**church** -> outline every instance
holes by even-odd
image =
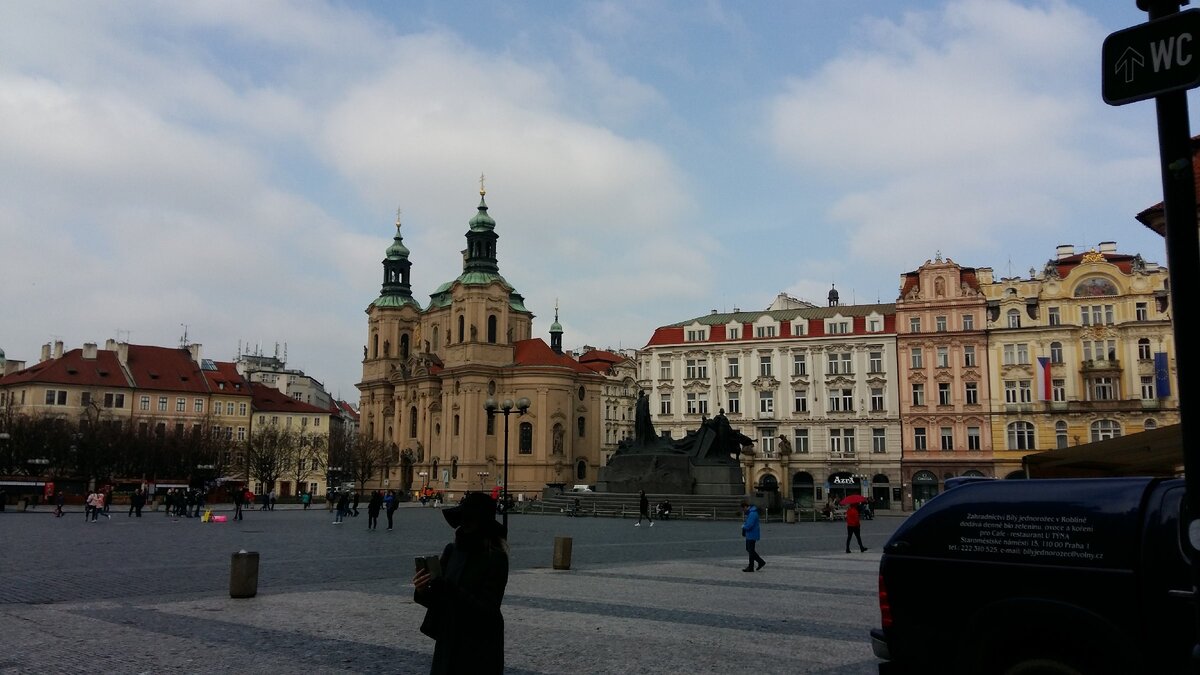
[[[595,482],[600,465],[604,374],[564,353],[557,313],[549,331],[550,343],[532,335],[533,313],[525,307],[524,297],[499,273],[496,222],[489,214],[482,188],[479,205],[467,228],[462,274],[436,288],[425,307],[412,296],[412,264],[397,217],[395,235],[382,263],[383,279],[380,295],[367,307],[368,322],[360,394],[360,433],[386,444],[390,463],[366,489],[421,490],[427,486],[454,495],[473,490],[490,490],[504,484],[506,453],[509,490],[515,497],[540,492],[548,485]],[[494,404],[494,415],[487,411],[489,401]]]

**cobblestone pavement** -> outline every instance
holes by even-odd
[[[208,524],[148,512],[139,520],[117,511],[91,524],[78,511],[60,519],[46,513],[0,514],[0,673],[120,672],[125,673],[274,673],[300,667],[306,673],[427,673],[433,643],[417,631],[424,610],[411,601],[412,556],[439,552],[451,533],[435,508],[406,507],[397,512],[395,530],[366,531],[366,513],[335,526],[325,509],[248,511],[244,521]],[[759,550],[769,564],[762,572],[743,574],[744,552],[737,522],[670,522],[634,528],[632,520],[513,515],[510,522],[513,569],[505,599],[507,673],[729,673],[734,672],[864,674],[877,672],[866,634],[879,621],[876,601],[877,551],[901,519],[884,517],[863,524],[869,553],[843,554],[844,526],[839,523],[767,524]],[[258,596],[251,599],[229,599],[230,554],[242,549],[260,553]],[[556,536],[572,537],[572,568],[563,572],[549,569]]]

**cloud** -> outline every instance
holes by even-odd
[[[1053,245],[1078,233],[1067,221],[1096,200],[1097,186],[1114,182],[1111,172],[1122,161],[1101,160],[1095,148],[1123,138],[1127,146],[1134,132],[1122,130],[1099,100],[1095,59],[1104,33],[1094,19],[1063,3],[1020,4],[1012,2],[975,0],[949,3],[937,12],[909,12],[897,21],[863,21],[849,47],[809,75],[790,78],[765,107],[766,143],[816,190],[835,195],[825,200],[823,217],[843,231],[845,256],[860,269],[912,270],[940,249],[967,265],[1000,265],[1012,253],[1043,259],[1050,257]],[[1131,213],[1110,210],[1109,218],[1127,229]],[[1122,194],[1147,193],[1145,180],[1122,187]],[[1143,154],[1134,153],[1133,164],[1143,167]]]

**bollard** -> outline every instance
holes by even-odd
[[[25,512],[27,509],[27,505],[28,503],[26,499],[19,499],[17,502],[17,512]]]
[[[572,549],[572,538],[568,537],[556,537],[554,542],[553,563],[553,569],[560,570],[569,570],[571,565]]]
[[[255,596],[257,592],[259,557],[259,553],[242,550],[232,555],[230,578],[230,598],[250,598]]]

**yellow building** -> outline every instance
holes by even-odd
[[[1169,313],[1167,270],[1138,256],[1118,253],[1114,242],[1102,242],[1097,249],[1075,254],[1074,246],[1061,246],[1039,274],[1033,269],[1029,277],[994,279],[991,268],[979,269],[980,289],[987,299],[989,397],[992,402],[992,434],[996,477],[1006,477],[1020,471],[1022,457],[1034,451],[1065,447],[1126,435],[1179,422],[1173,336]]]
[[[410,281],[411,263],[397,223],[393,244],[387,249],[381,293],[368,307],[368,339],[363,351],[363,375],[361,383],[360,427],[363,434],[385,444],[398,467],[369,488],[385,487],[409,490],[429,485],[451,493],[492,488],[503,483],[507,447],[508,479],[513,495],[541,491],[546,485],[593,482],[600,466],[604,376],[563,353],[561,326],[551,326],[551,344],[531,336],[533,315],[524,305],[524,298],[498,272],[495,224],[482,195],[476,215],[469,221],[461,275],[435,289],[426,308],[412,297]],[[488,401],[515,403],[509,414],[488,414],[484,405]],[[516,403],[528,399],[529,407],[522,412]]]

